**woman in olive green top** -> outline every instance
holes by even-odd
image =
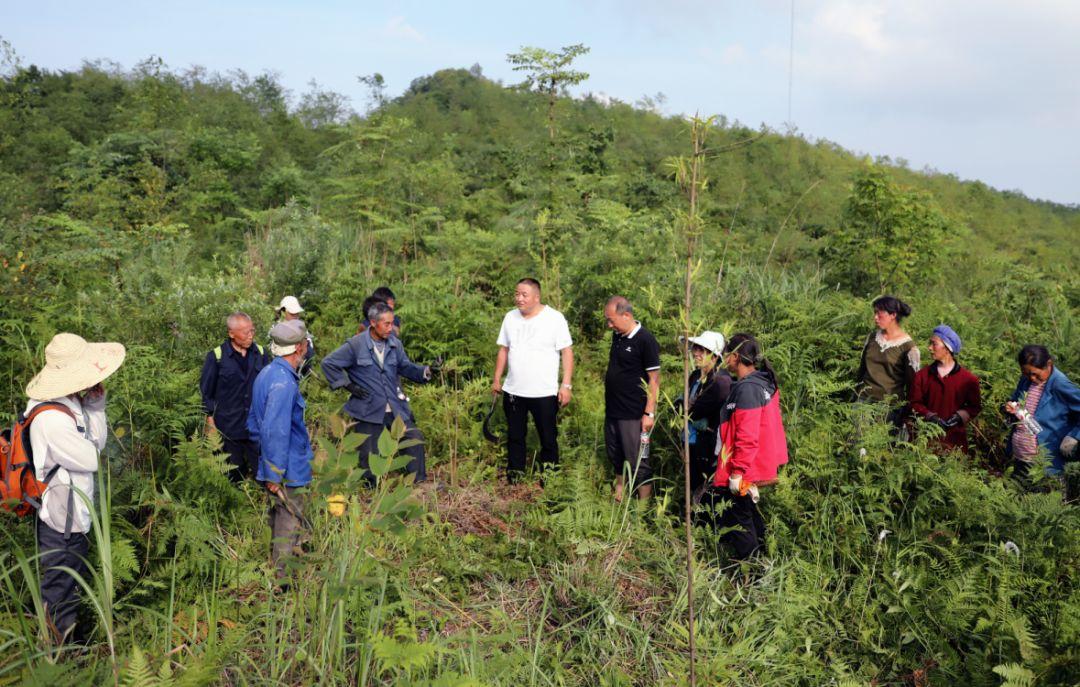
[[[897,423],[902,419],[902,406],[906,401],[912,381],[921,364],[919,348],[908,334],[902,329],[900,322],[911,313],[911,307],[893,296],[882,296],[873,301],[874,319],[877,330],[869,335],[864,346],[858,377],[858,399],[865,401],[885,401],[891,397],[897,401],[896,417],[890,418]]]

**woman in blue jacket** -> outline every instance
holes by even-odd
[[[1047,348],[1039,345],[1027,345],[1022,348],[1018,356],[1021,376],[1016,388],[1005,405],[1005,411],[1016,418],[1007,446],[1007,452],[1015,460],[1018,473],[1025,473],[1041,447],[1051,459],[1051,463],[1046,469],[1046,475],[1059,476],[1063,474],[1065,461],[1076,457],[1077,440],[1080,436],[1080,389],[1062,372],[1056,368]],[[1035,424],[1023,419],[1027,416],[1034,418]]]

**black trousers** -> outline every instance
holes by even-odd
[[[714,453],[716,442],[716,431],[698,431],[696,443],[690,446],[691,492],[695,492],[699,487],[714,476],[717,469],[718,458]]]
[[[375,484],[375,478],[369,469],[369,457],[372,452],[377,452],[378,440],[384,428],[391,427],[395,417],[393,413],[387,412],[384,416],[382,423],[373,423],[357,420],[353,431],[367,435],[367,437],[358,449],[359,461],[359,466],[364,472],[364,479],[370,484]],[[420,483],[426,481],[426,461],[422,434],[415,424],[413,418],[401,416],[407,428],[402,440],[417,440],[421,443],[401,449],[399,452],[412,458],[406,466],[407,471],[414,476],[414,483]]]
[[[78,584],[72,575],[59,567],[70,567],[88,582],[88,568],[86,562],[90,541],[85,533],[72,532],[67,540],[62,532],[57,532],[36,517],[38,549],[40,556],[40,594],[50,620],[63,639],[74,627],[81,596]]]
[[[532,416],[539,437],[541,448],[539,459],[541,472],[548,466],[557,464],[559,459],[556,420],[558,408],[557,396],[529,398],[503,393],[503,408],[507,420],[508,480],[513,481],[525,471],[526,463],[526,444],[528,416]]]
[[[254,477],[257,473],[260,454],[259,444],[252,440],[248,439],[234,440],[223,437],[223,449],[228,456],[227,460],[234,468],[227,473],[230,480],[235,484],[241,483],[247,477]]]
[[[734,547],[736,560],[746,560],[765,545],[765,523],[750,495],[740,496],[733,495],[726,487],[707,489],[701,503],[709,508],[723,509],[722,513],[713,520],[717,529],[728,528],[737,528],[722,535],[722,541]]]

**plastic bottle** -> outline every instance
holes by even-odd
[[[638,461],[639,464],[644,461],[648,460],[650,454],[651,444],[651,440],[650,433],[646,432],[641,432],[640,439]]]
[[[1016,416],[1020,418],[1021,422],[1027,431],[1034,436],[1037,436],[1043,429],[1041,425],[1026,409],[1021,408],[1017,410]]]

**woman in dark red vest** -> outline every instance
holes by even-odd
[[[955,357],[962,345],[960,337],[948,326],[943,324],[935,328],[929,342],[933,362],[923,368],[915,375],[909,395],[909,399],[913,413],[927,422],[936,424],[944,430],[945,435],[934,443],[944,451],[958,449],[966,453],[969,451],[966,427],[981,410],[981,396],[978,378],[968,370],[960,366]]]

